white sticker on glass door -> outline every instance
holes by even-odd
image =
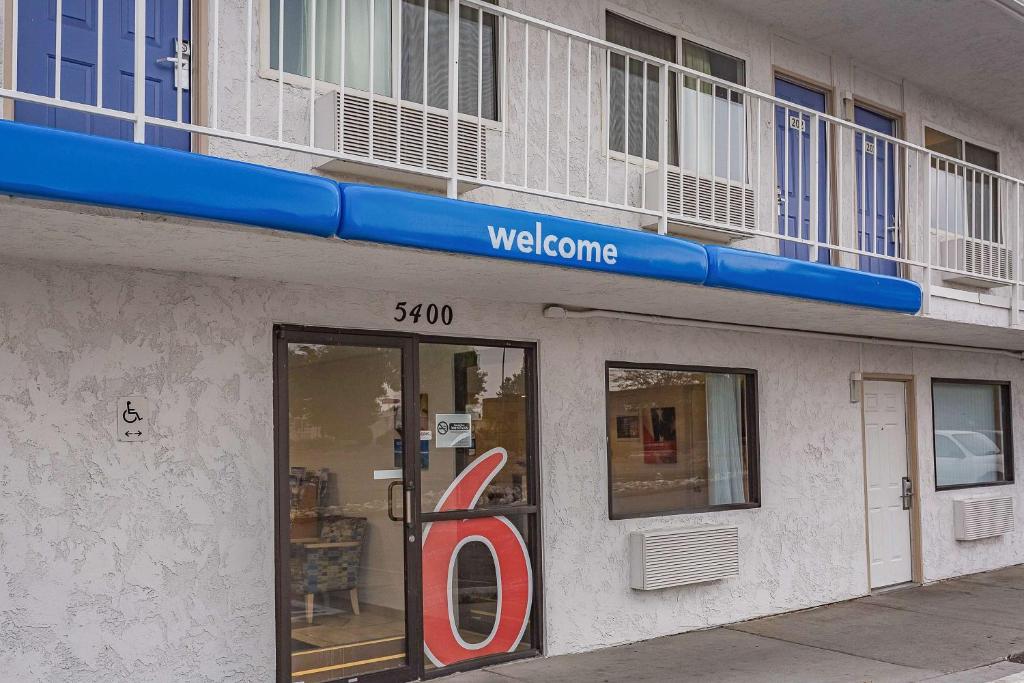
[[[459,413],[457,414],[436,414],[435,421],[436,444],[437,448],[467,448],[471,446],[472,439],[471,432],[471,413]]]

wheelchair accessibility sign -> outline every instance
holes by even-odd
[[[124,442],[139,442],[147,440],[150,432],[150,414],[148,401],[142,397],[123,397],[118,399],[117,410],[116,428],[117,440]]]

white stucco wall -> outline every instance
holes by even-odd
[[[0,575],[7,596],[0,604],[0,667],[11,680],[114,681],[140,680],[249,681],[270,679],[274,665],[272,325],[277,322],[410,331],[392,320],[393,305],[412,293],[323,288],[190,275],[11,261],[0,266]],[[960,493],[934,493],[930,433],[930,376],[989,378],[1013,381],[1016,435],[1024,421],[1024,372],[1019,361],[1001,356],[932,351],[606,320],[562,321],[543,319],[540,306],[457,300],[451,334],[532,340],[539,342],[541,450],[546,652],[556,654],[641,639],[854,597],[868,592],[860,406],[849,402],[850,371],[908,374],[915,376],[925,579],[930,580],[1024,561],[1024,525],[1011,536],[967,544],[953,541],[952,500]],[[762,508],[752,510],[608,521],[603,366],[607,360],[747,367],[758,370]],[[721,582],[640,594],[628,588],[627,535],[633,529],[730,523],[739,527],[741,575]],[[142,444],[120,444],[113,438],[115,399],[124,395],[145,395],[155,411],[152,440]],[[415,297],[430,297],[427,284]]]

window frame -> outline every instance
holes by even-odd
[[[390,79],[391,95],[386,95],[314,78],[317,96],[331,92],[350,92],[367,96],[376,101],[391,102],[446,115],[450,109],[404,99],[401,94],[402,83],[399,69],[394,66],[402,59],[401,32],[400,28],[402,0],[389,0],[392,5],[392,24],[390,28],[390,57],[392,66]],[[271,39],[270,32],[271,14],[270,3],[279,0],[259,0],[256,15],[259,24],[256,45],[258,53],[254,68],[256,77],[275,84],[280,80],[288,85],[308,92],[311,80],[309,75],[302,75],[271,67]],[[480,116],[481,125],[492,130],[501,130],[505,114],[505,99],[502,85],[506,77],[505,66],[506,59],[499,53],[496,66],[496,120]],[[502,34],[505,29],[504,22],[500,21],[501,13],[494,13],[499,18],[495,33],[496,45],[502,46]],[[459,120],[477,122],[478,115],[457,112]],[[503,10],[503,0],[484,0]],[[456,96],[456,109],[459,100]]]
[[[725,367],[618,361],[606,361],[604,369],[606,490],[608,518],[613,521],[620,520],[693,514],[734,510],[756,509],[761,507],[759,413],[758,370],[750,368]],[[610,371],[614,369],[659,370],[711,374],[729,374],[744,375],[746,379],[745,394],[744,427],[748,436],[748,461],[746,477],[749,490],[749,500],[743,503],[667,509],[658,511],[624,514],[615,512],[613,504],[613,482],[610,426],[611,422],[611,410],[608,398],[610,393]]]
[[[1015,480],[1012,410],[1012,387],[1010,381],[963,378],[953,378],[931,377],[932,447],[933,477],[934,488],[936,492],[1013,485]],[[1001,397],[1001,410],[1004,429],[1003,460],[1004,480],[999,481],[944,485],[938,484],[937,452],[935,418],[935,384],[954,384],[995,386],[1000,387]]]
[[[927,148],[925,141],[927,130],[931,130],[957,140],[960,144],[960,157],[954,160],[966,165],[980,166],[966,160],[966,146],[971,145],[992,153],[996,155],[997,167],[1002,167],[1003,152],[996,146],[972,137],[966,136],[926,120],[922,122],[921,134],[922,132],[921,146]],[[1002,175],[1001,168],[993,169],[983,169],[995,175]],[[934,154],[943,154],[930,150]]]
[[[676,60],[672,64],[679,67],[684,67],[680,61],[685,41],[741,62],[744,68],[744,82],[749,80],[749,55],[732,50],[697,35],[640,14],[623,6],[605,2],[601,7],[602,13],[601,18],[602,40],[608,42],[607,18],[609,13],[634,23],[673,37],[675,41]],[[601,130],[604,152],[609,159],[626,163],[646,169],[655,169],[659,167],[659,160],[646,159],[639,155],[630,154],[627,150],[619,151],[611,148],[611,115],[610,102],[601,108]],[[600,76],[607,94],[611,91],[609,57],[606,57]],[[681,135],[681,122],[677,101],[675,105],[676,130],[677,136]],[[668,168],[682,169],[681,159],[677,159],[676,163],[667,163]],[[677,86],[677,93],[684,87],[681,81]],[[649,55],[649,59],[657,61],[665,61]],[[749,87],[745,84],[734,84],[740,88]],[[749,132],[745,144],[749,144]],[[622,46],[615,46],[621,49],[628,50]]]

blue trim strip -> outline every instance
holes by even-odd
[[[921,287],[912,281],[850,269],[808,262],[755,252],[716,246],[706,246],[709,268],[706,286],[750,291],[906,313],[915,313],[920,310],[922,299]]]
[[[226,221],[327,237],[336,234],[340,216],[340,193],[336,183],[323,178],[207,156],[16,123],[0,122],[0,193]]]
[[[342,219],[338,237],[450,252],[577,268],[696,284],[703,283],[707,273],[707,258],[703,247],[687,241],[636,230],[613,227],[524,211],[391,189],[357,185],[342,185]]]
[[[703,246],[680,239],[536,213],[385,188],[334,183],[328,179],[239,162],[11,122],[0,122],[0,193],[247,224],[317,236],[359,240],[697,284],[908,313],[920,311],[922,294],[920,286],[912,281],[754,252],[715,246]]]

